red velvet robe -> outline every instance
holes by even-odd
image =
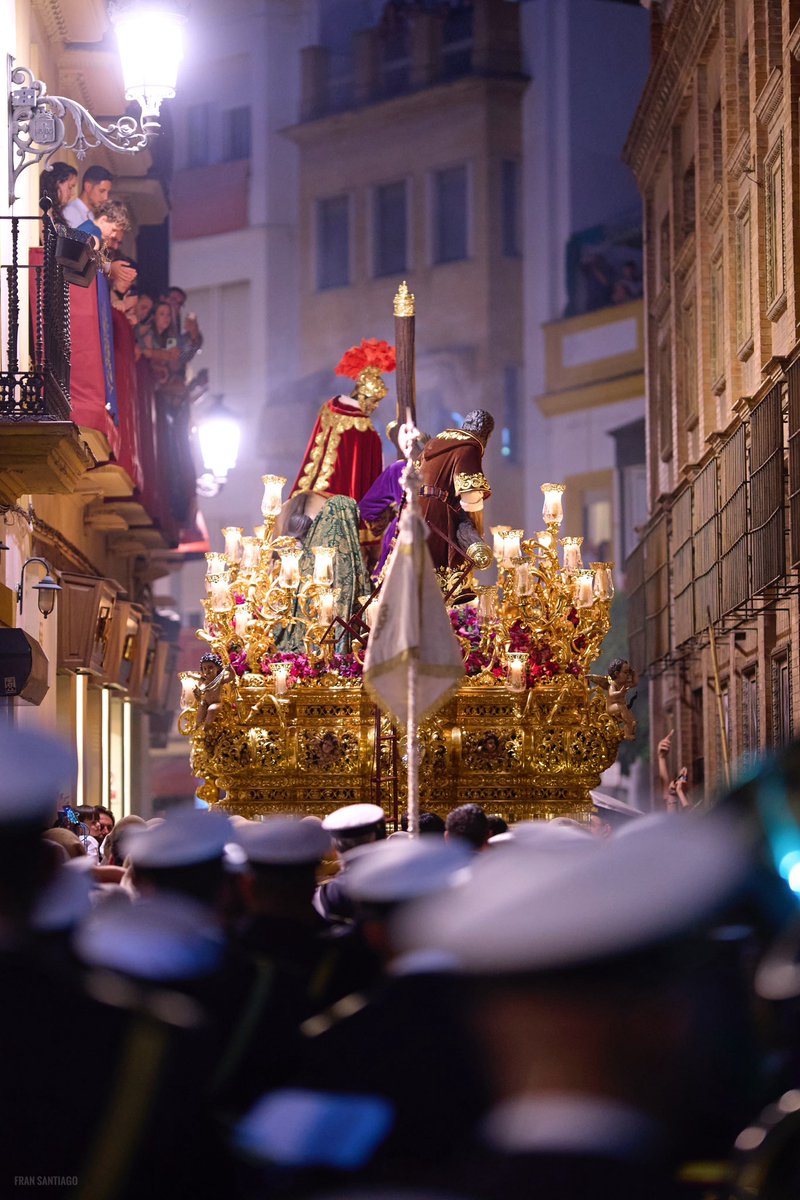
[[[327,497],[338,495],[349,496],[358,503],[382,471],[382,452],[381,439],[369,418],[342,403],[339,397],[334,397],[323,405],[313,430],[300,471],[292,489],[291,496],[301,491],[311,491]]]

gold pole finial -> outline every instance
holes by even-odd
[[[411,317],[415,316],[415,296],[409,292],[406,280],[399,287],[394,300],[394,317]]]

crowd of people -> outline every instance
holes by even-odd
[[[3,1194],[37,1194],[97,1197],[321,1197],[607,1200],[734,1195],[723,1174],[688,1172],[683,1163],[724,1158],[760,1104],[798,1086],[797,973],[773,968],[759,999],[759,971],[797,906],[765,856],[746,791],[709,814],[631,816],[601,831],[568,818],[510,824],[472,803],[421,816],[418,836],[388,829],[382,808],[368,803],[333,807],[326,820],[287,814],[256,820],[184,807],[154,820],[68,806],[77,768],[71,751],[46,736],[17,728],[0,730],[0,1001],[6,1033],[2,1074]],[[798,1157],[784,1135],[777,1190],[745,1193],[787,1199],[800,1194]],[[796,1121],[796,1103],[772,1111]]]
[[[110,171],[99,165],[90,166],[82,175],[78,194],[78,172],[72,165],[58,161],[40,175],[40,197],[49,201],[49,215],[54,222],[94,238],[102,272],[107,277],[112,306],[123,312],[134,328],[136,340],[136,355],[150,360],[159,391],[175,396],[185,388],[187,365],[202,347],[203,341],[196,315],[183,312],[188,297],[182,288],[170,286],[163,294],[154,294],[140,285],[138,263],[119,248],[131,226],[130,213],[122,201],[113,197],[114,178]]]

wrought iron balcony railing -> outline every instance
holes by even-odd
[[[0,217],[4,255],[10,250],[10,262],[0,263],[0,323],[4,336],[4,359],[0,366],[0,422],[67,421],[71,420],[70,381],[70,331],[68,285],[56,260],[57,230],[46,213],[38,217]],[[27,239],[20,239],[26,222],[42,222],[44,247],[28,249]]]

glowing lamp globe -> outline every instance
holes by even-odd
[[[141,127],[149,132],[157,131],[161,102],[175,97],[178,68],[183,56],[186,15],[178,5],[167,0],[122,0],[111,7],[110,14],[117,37],[126,99],[138,102],[142,110]]]
[[[198,423],[198,435],[204,470],[212,475],[217,481],[223,481],[236,465],[241,435],[239,425],[232,413],[223,404],[221,398],[217,398],[214,405]]]

